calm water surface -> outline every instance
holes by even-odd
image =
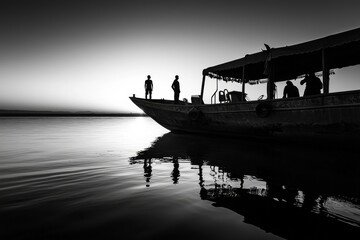
[[[359,148],[338,143],[328,144],[274,142],[269,140],[229,139],[172,134],[147,117],[105,118],[0,118],[0,239],[244,239],[360,239],[360,205]]]

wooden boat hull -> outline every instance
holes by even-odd
[[[179,132],[200,133],[222,135],[240,135],[259,136],[290,135],[328,135],[355,136],[360,133],[360,91],[349,91],[305,97],[243,102],[219,104],[200,104],[196,105],[183,103],[175,104],[171,101],[163,100],[148,100],[132,97],[129,98],[149,116],[162,126],[172,131]]]

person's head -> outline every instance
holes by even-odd
[[[179,78],[179,76],[177,75],[175,75],[175,79],[178,80]]]
[[[149,75],[146,77],[149,79],[152,77]]]
[[[287,82],[286,80],[286,85],[289,86],[293,86],[293,83],[292,82],[288,80]]]

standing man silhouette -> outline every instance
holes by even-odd
[[[152,97],[153,84],[151,78],[150,80],[151,76],[149,75],[148,74],[147,79],[145,82],[145,99],[147,99],[147,95],[149,94],[149,99],[153,98]]]
[[[177,104],[179,100],[180,89],[180,85],[178,80],[179,78],[178,74],[177,76],[176,74],[175,79],[172,84],[172,86],[171,86],[174,92],[174,100],[175,104]]]
[[[316,76],[314,72],[311,72],[307,74],[304,79],[300,81],[300,83],[302,86],[305,82],[306,84],[305,90],[303,96],[308,96],[312,95],[321,94],[322,84],[321,80],[317,77]]]

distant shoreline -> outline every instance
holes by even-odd
[[[0,110],[0,117],[136,117],[138,116],[144,117],[148,116],[144,113],[107,113],[85,112],[74,112],[52,111],[33,111],[13,110]]]

